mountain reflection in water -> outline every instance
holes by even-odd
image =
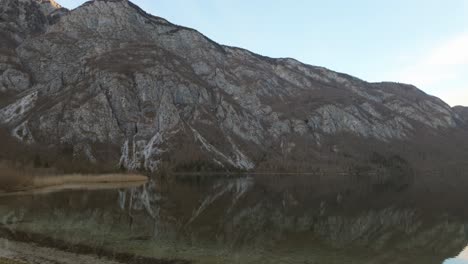
[[[422,181],[411,178],[399,178],[395,180],[390,177],[338,175],[257,175],[241,177],[188,175],[165,179],[153,180],[143,186],[116,190],[80,190],[38,195],[3,197],[0,201],[0,212],[3,229],[1,235],[8,231],[10,237],[19,232],[40,235],[51,247],[55,240],[72,251],[80,244],[95,249],[96,255],[105,252],[124,253],[151,258],[193,260],[199,263],[419,263],[466,263],[463,253],[456,259],[468,243],[467,233],[468,197],[464,184],[449,184],[441,177],[426,178]]]

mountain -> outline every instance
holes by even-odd
[[[457,106],[453,108],[453,111],[458,114],[460,118],[466,122],[467,120],[468,122],[468,107],[461,106]]]
[[[0,122],[15,137],[25,143],[43,146],[97,163],[107,159],[128,169],[143,169],[154,171],[166,166],[181,170],[220,168],[279,170],[309,170],[313,168],[336,169],[362,168],[361,164],[375,164],[366,169],[386,168],[419,170],[444,166],[459,167],[468,152],[467,119],[438,98],[426,94],[414,86],[397,83],[370,83],[348,75],[305,64],[290,58],[269,58],[239,48],[220,45],[195,30],[173,24],[162,18],[152,16],[127,0],[94,0],[70,11],[52,1],[26,0],[0,0],[0,92]]]

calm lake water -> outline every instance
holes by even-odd
[[[123,187],[99,190],[64,190],[47,193],[26,194],[19,196],[0,197],[0,236],[41,244],[66,250],[124,259],[130,263],[151,263],[151,259],[173,259],[198,263],[370,263],[453,264],[468,263],[468,252],[464,250],[468,244],[468,190],[459,184],[448,184],[446,178],[432,176],[421,180],[389,177],[337,175],[303,175],[201,176],[188,175],[164,179],[152,180],[143,186]]]

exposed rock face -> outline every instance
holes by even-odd
[[[458,106],[457,106],[453,108],[453,111],[458,114],[460,118],[466,122],[468,121],[468,107]]]
[[[303,64],[293,59],[271,59],[237,48],[219,45],[193,29],[174,25],[163,19],[149,15],[130,2],[124,0],[104,1],[90,1],[72,11],[65,10],[53,1],[37,0],[1,0],[0,15],[0,34],[2,38],[0,53],[0,90],[10,99],[0,102],[0,120],[21,140],[46,144],[73,144],[76,151],[84,152],[92,161],[98,151],[95,146],[99,143],[121,146],[121,164],[128,168],[157,169],[163,155],[187,151],[188,146],[203,154],[203,158],[219,165],[247,169],[253,169],[266,153],[278,152],[280,156],[302,147],[300,142],[308,142],[315,146],[321,146],[327,137],[342,133],[346,133],[387,143],[396,140],[413,140],[422,131],[436,134],[441,130],[455,130],[466,121],[441,100],[427,95],[413,86],[394,83],[370,83],[323,68]]]

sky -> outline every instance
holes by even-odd
[[[468,264],[468,247],[456,258],[450,259],[444,262],[443,264]]]
[[[150,14],[165,18],[173,23],[194,28],[219,43],[231,46],[241,47],[269,57],[291,57],[308,64],[320,66],[352,75],[371,82],[392,81],[413,84],[427,93],[441,98],[451,105],[468,105],[468,0],[394,0],[390,1],[360,0],[349,1],[335,0],[149,0],[132,0]],[[66,8],[75,8],[85,0],[56,0]]]

